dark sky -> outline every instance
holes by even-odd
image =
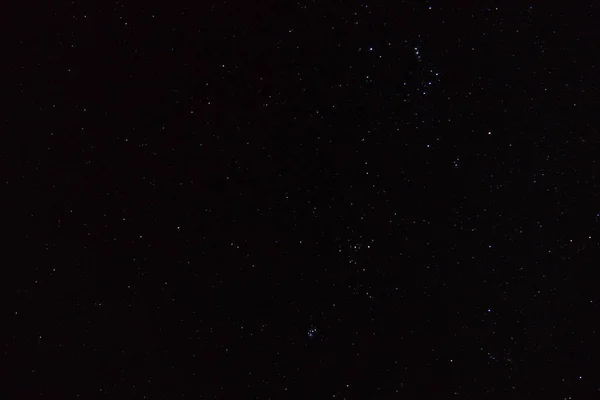
[[[598,178],[598,71],[600,34],[598,7],[589,4],[553,10],[540,3],[404,1],[237,1],[148,3],[86,1],[35,3],[17,2],[2,15],[0,162],[3,240],[0,381],[2,399],[590,399],[600,395],[598,256],[600,209]]]

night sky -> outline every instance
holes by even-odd
[[[2,223],[0,398],[9,399],[586,399],[600,397],[599,146],[598,131],[600,32],[596,2],[552,10],[543,3],[387,1],[245,1],[128,3],[62,0],[40,4],[16,2],[2,14],[0,169]]]

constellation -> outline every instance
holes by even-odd
[[[430,87],[436,83],[439,82],[440,76],[439,72],[436,71],[435,65],[429,60],[424,61],[420,44],[418,44],[413,47],[413,51],[416,59],[419,64],[424,64],[420,72],[420,83],[416,89],[417,95],[426,95]]]

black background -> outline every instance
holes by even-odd
[[[3,40],[0,164],[3,238],[0,385],[4,398],[93,399],[259,398],[416,399],[445,398],[590,398],[598,394],[598,238],[597,127],[599,36],[596,5],[549,10],[533,2],[512,6],[499,2],[443,4],[439,2],[166,2],[161,5],[84,1],[44,4],[18,2],[2,16]]]

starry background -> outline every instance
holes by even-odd
[[[2,16],[3,41],[0,163],[3,241],[0,376],[2,398],[257,399],[595,398],[600,395],[598,331],[598,223],[600,217],[597,126],[599,38],[596,3],[550,11],[537,2],[505,3],[374,2],[298,1],[167,3],[161,5],[82,1],[35,4],[20,1]]]

